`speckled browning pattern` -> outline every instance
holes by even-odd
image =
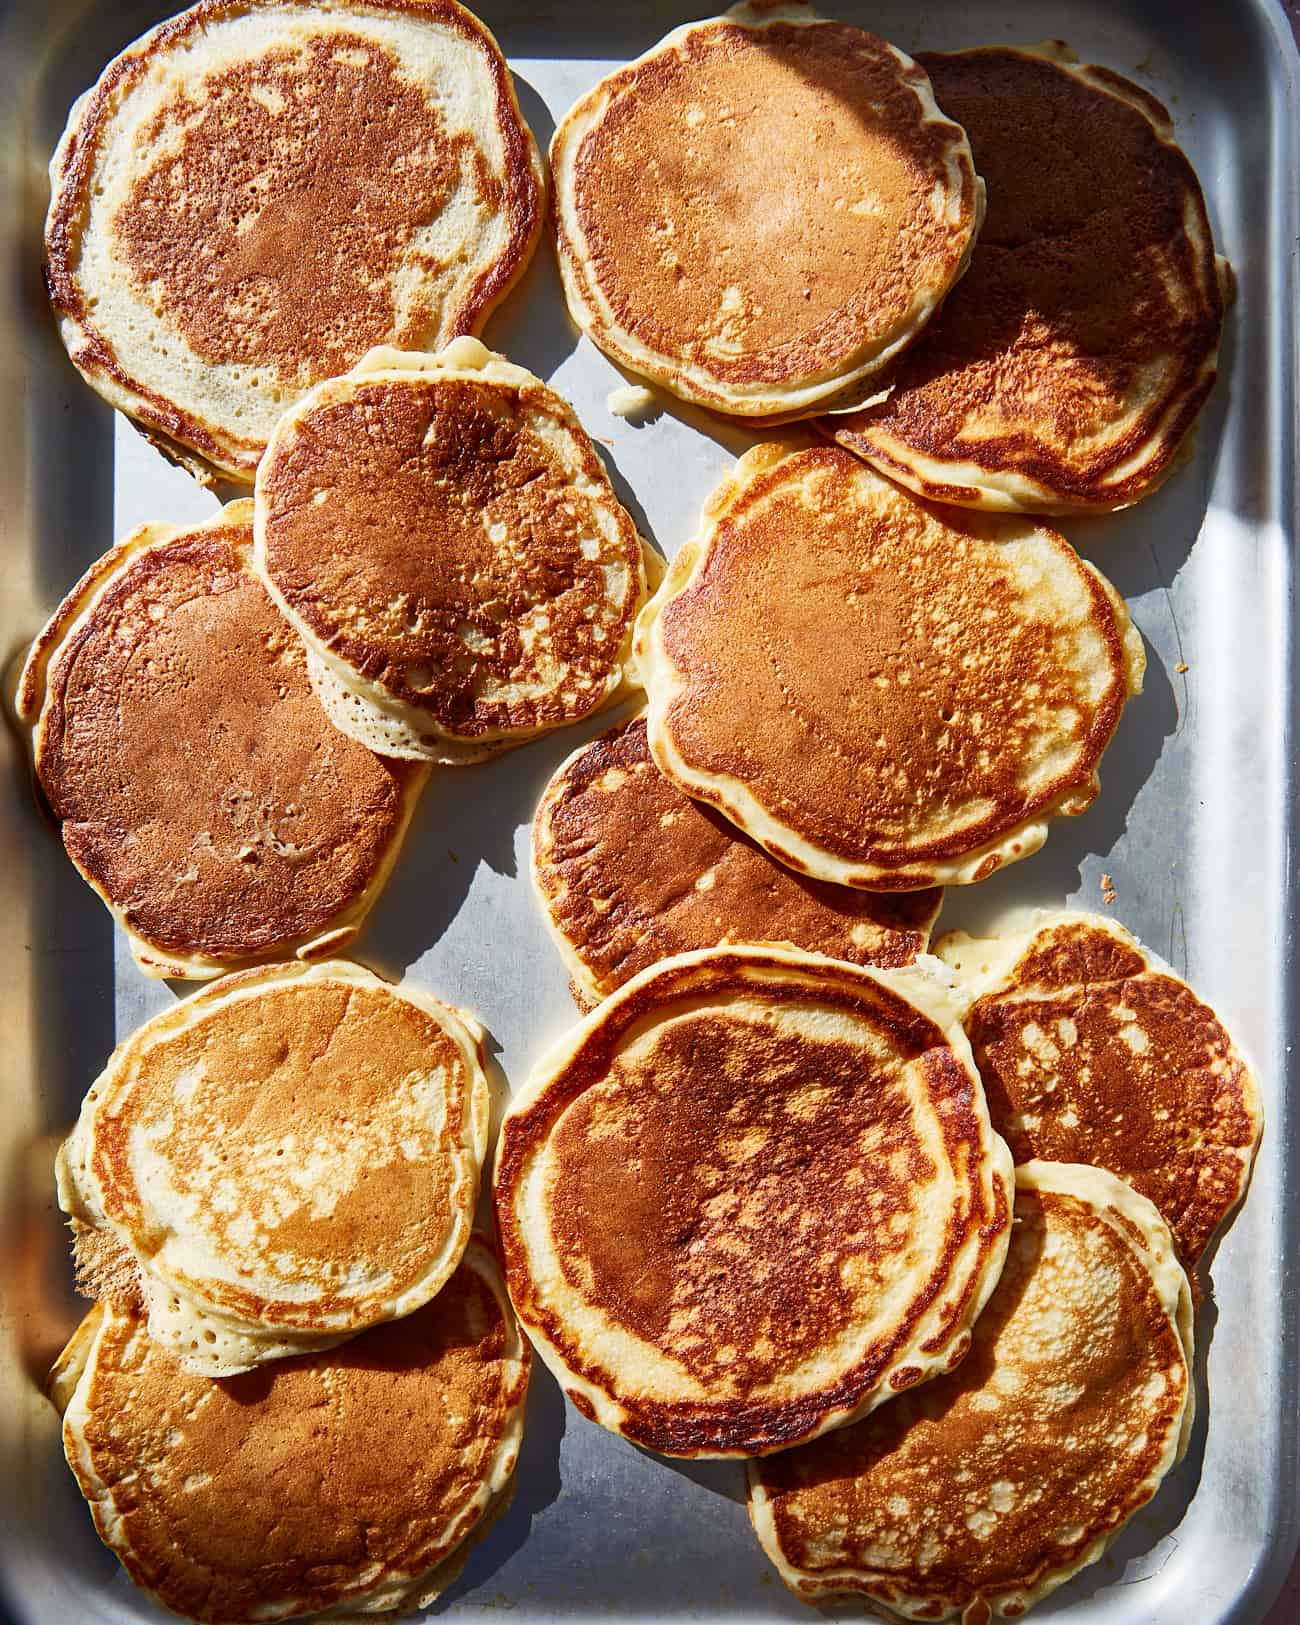
[[[19,702],[38,711],[36,773],[73,861],[136,935],[163,955],[201,955],[230,963],[270,954],[324,929],[381,878],[420,782],[417,767],[381,758],[332,728],[309,687],[301,644],[247,564],[252,512],[241,522],[209,524],[133,554],[110,553],[71,594],[35,646]],[[87,583],[118,571],[74,636],[66,636]],[[52,649],[42,691],[36,673]]]
[[[167,1284],[241,1321],[307,1331],[353,1331],[423,1280],[458,1231],[460,1240],[444,1267],[449,1272],[470,1231],[478,1168],[463,1146],[475,1088],[458,1044],[430,1014],[382,985],[311,979],[264,987],[256,970],[215,984],[190,1008],[194,1019],[141,1030],[121,1049],[88,1098],[105,1095],[84,1148],[108,1223],[148,1257],[165,1241]],[[226,997],[246,983],[252,996]]]
[[[1191,165],[1171,140],[1169,115],[1146,91],[1104,68],[1081,69],[1021,50],[986,49],[921,57],[941,106],[967,130],[990,204],[966,277],[889,377],[891,395],[860,414],[821,420],[824,430],[936,501],[977,502],[979,478],[956,466],[1033,481],[1041,494],[1019,504],[1032,511],[1130,504],[1162,478],[1213,385],[1225,301],[1203,198]]]
[[[964,1021],[984,1081],[991,1117],[1019,1163],[1035,1158],[1096,1164],[1122,1176],[1154,1203],[1170,1226],[1184,1262],[1192,1264],[1242,1195],[1262,1122],[1257,1085],[1218,1017],[1183,981],[1150,966],[1140,949],[1116,934],[1084,923],[1061,922],[1037,932],[1000,986],[977,999]]]
[[[870,1417],[807,1446],[754,1463],[753,1478],[769,1499],[776,1543],[798,1593],[810,1597],[846,1591],[904,1607],[911,1620],[989,1619],[991,1607],[1010,1617],[1025,1612],[1028,1593],[1074,1571],[1099,1540],[1117,1531],[1158,1487],[1183,1421],[1190,1375],[1178,1328],[1155,1290],[1141,1252],[1087,1203],[1057,1190],[1018,1191],[1012,1244],[1001,1280],[974,1329],[972,1349],[959,1368],[903,1396]]]
[[[534,871],[541,899],[554,926],[579,958],[593,986],[581,998],[588,1006],[661,958],[726,942],[780,942],[847,961],[875,966],[907,965],[925,950],[942,895],[936,891],[881,895],[810,880],[777,863],[713,808],[689,798],[659,771],[650,755],[644,718],[636,718],[594,742],[562,767],[545,791],[534,825]]]
[[[572,172],[570,211],[561,206],[566,182],[558,178],[555,227],[565,271],[595,340],[629,365],[661,374],[672,388],[708,404],[744,409],[728,392],[746,385],[782,386],[831,377],[905,332],[920,303],[939,297],[961,270],[977,217],[977,183],[960,129],[924,111],[929,89],[923,72],[878,38],[852,26],[832,22],[747,24],[728,17],[701,24],[604,80],[568,114],[552,145],[552,165]],[[599,107],[594,123],[580,139],[569,128]]]
[[[379,1584],[427,1573],[470,1533],[484,1512],[480,1489],[494,1470],[527,1385],[528,1364],[496,1295],[472,1255],[433,1302],[405,1319],[369,1331],[330,1353],[285,1359],[264,1370],[216,1382],[188,1375],[128,1316],[109,1316],[72,1410],[64,1444],[100,1532],[137,1583],[170,1610],[212,1624],[311,1612],[364,1596]]]
[[[1097,794],[1097,767],[1130,691],[1131,665],[1119,609],[1105,584],[1056,533],[1035,522],[934,508],[899,490],[837,446],[783,452],[776,445],[748,454],[729,499],[720,498],[685,580],[657,613],[667,676],[650,673],[651,741],[659,766],[697,797],[708,798],[791,867],[810,866],[781,842],[783,830],[842,864],[863,866],[864,879],[846,872],[845,881],[879,889],[934,884],[936,866],[974,852],[1048,812],[1080,812]],[[760,805],[763,823],[728,790],[734,784]],[[994,854],[976,879],[1004,861]]]
[[[641,590],[640,544],[631,520],[617,503],[591,444],[559,398],[544,387],[414,375],[397,380],[357,378],[342,382],[280,432],[258,476],[258,504],[265,504],[265,570],[288,606],[335,657],[397,699],[426,713],[439,728],[469,739],[536,730],[579,718],[607,699]],[[543,436],[554,425],[569,437],[576,465]],[[615,532],[611,536],[593,514],[596,506]]]

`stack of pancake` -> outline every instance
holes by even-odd
[[[1212,384],[1230,276],[1165,110],[1137,86],[1054,45],[920,57],[796,3],[751,3],[676,31],[578,100],[551,141],[552,233],[572,319],[616,364],[676,398],[762,429],[661,577],[584,429],[557,393],[473,336],[522,273],[541,228],[545,173],[495,40],[455,0],[205,0],[125,50],[74,108],[52,166],[47,278],[67,350],[86,380],[199,479],[254,487],[201,526],[145,525],[88,570],[32,645],[16,701],[64,845],[151,975],[220,979],[131,1034],[92,1085],[56,1169],[83,1289],[98,1301],[52,1374],[67,1454],[103,1538],[162,1605],[207,1622],[405,1608],[436,1596],[504,1499],[520,1446],[530,1341],[585,1417],[658,1453],[745,1459],[757,1538],[797,1595],[854,1594],[907,1618],[1016,1616],[1099,1556],[1186,1449],[1193,1407],[1193,1268],[1245,1189],[1261,1124],[1258,1084],[1215,1013],[1118,925],[1083,913],[1045,914],[987,941],[931,936],[944,894],[1034,854],[1055,818],[1083,811],[1146,657],[1120,594],[1042,517],[1125,507],[1170,477]],[[581,720],[633,694],[636,710],[554,771],[534,818],[532,880],[584,1014],[517,1089],[502,1126],[492,1190],[499,1241],[470,1233],[490,1131],[482,1031],[473,1017],[338,958],[381,892],[425,782]]]

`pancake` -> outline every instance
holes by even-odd
[[[60,1206],[80,1226],[105,1233],[134,1256],[151,1335],[171,1346],[185,1368],[209,1376],[226,1376],[297,1349],[329,1346],[369,1325],[408,1314],[433,1297],[453,1271],[468,1240],[487,1143],[489,1103],[482,1035],[476,1023],[416,988],[391,986],[360,966],[339,961],[318,966],[287,965],[237,973],[160,1013],[119,1046],[87,1094],[76,1126],[56,1159]]]
[[[425,350],[478,330],[526,266],[541,225],[542,167],[496,41],[481,23],[452,0],[204,0],[127,47],[74,107],[51,166],[52,199],[46,225],[47,282],[65,346],[88,383],[205,483],[219,475],[248,485],[280,413],[315,383],[343,372],[377,343]]]
[[[798,5],[740,4],[718,17],[677,28],[647,54],[603,79],[568,112],[552,139],[553,222],[567,301],[574,320],[613,360],[689,401],[739,415],[807,414],[828,395],[876,371],[915,338],[966,268],[985,197],[964,133],[937,106],[925,75],[910,58],[882,39]]]
[[[611,700],[624,682],[632,623],[645,589],[645,565],[634,525],[612,490],[603,465],[570,408],[538,379],[466,338],[433,357],[377,349],[346,376],[319,386],[281,419],[257,476],[255,567],[318,661],[335,723],[378,752],[415,759],[463,762],[579,719]]]
[[[669,1457],[746,1456],[784,1448],[856,1419],[899,1392],[959,1363],[970,1344],[970,1328],[996,1282],[1008,1243],[1012,1174],[1006,1146],[990,1131],[977,1075],[939,977],[914,969],[875,972],[787,949],[749,947],[684,954],[636,976],[558,1043],[511,1102],[498,1147],[494,1189],[509,1292],[525,1331],[583,1415]]]
[[[1173,1234],[1181,1260],[1190,1268],[1243,1195],[1263,1123],[1258,1083],[1216,1014],[1179,978],[1120,926],[1099,916],[1045,912],[1027,929],[987,942],[953,931],[935,949],[952,968],[970,1002],[963,1022],[985,1085],[991,1117],[1019,1163],[1037,1158],[1096,1164],[1122,1177],[1157,1206]]]
[[[655,768],[642,715],[576,751],[551,777],[533,824],[532,879],[579,1002],[589,1009],[658,960],[692,950],[734,943],[775,943],[878,968],[907,965],[925,951],[943,893],[872,894],[809,880],[775,862],[717,812],[685,795]]]
[[[311,692],[301,644],[251,569],[252,503],[243,500],[196,526],[144,525],[90,568],[33,644],[16,696],[19,720],[31,729],[36,774],[70,857],[122,926],[138,965],[150,976],[204,978],[269,958],[321,958],[351,942],[389,875],[426,776],[419,768],[377,756],[333,729]]]
[[[1053,816],[1083,812],[1098,792],[1097,766],[1129,695],[1140,691],[1144,662],[1141,640],[1115,590],[1055,532],[1027,519],[969,514],[924,505],[838,447],[791,442],[755,447],[708,500],[699,537],[682,550],[638,623],[635,652],[649,699],[648,738],[658,768],[689,794],[712,804],[782,863],[824,881],[879,891],[975,882],[1040,848]]]
[[[959,1369],[896,1401],[866,1421],[805,1448],[750,1464],[750,1511],[759,1540],[787,1584],[806,1601],[851,1592],[896,1617],[988,1625],[992,1615],[1018,1616],[1100,1556],[1184,1453],[1193,1414],[1191,1298],[1168,1232],[1153,1206],[1120,1180],[1097,1169],[1036,1161],[1016,1170],[1015,1226],[1003,1277],[974,1330],[973,1348]]]
[[[1201,188],[1188,161],[1175,142],[1170,115],[1146,90],[1104,67],[1081,66],[1060,43],[1031,49],[989,48],[920,57],[944,110],[964,124],[992,202],[967,274],[928,329],[889,374],[887,396],[859,413],[823,419],[818,427],[924,497],[962,505],[1043,513],[1105,511],[1128,506],[1158,486],[1178,464],[1178,452],[1213,386],[1225,306],[1231,296],[1231,268],[1216,256]]]
[[[474,1238],[458,1271],[434,1301],[408,1317],[371,1330],[334,1352],[296,1357],[264,1370],[219,1382],[192,1375],[148,1336],[140,1320],[101,1304],[91,1313],[55,1369],[51,1394],[64,1408],[63,1447],[101,1536],[140,1588],[163,1608],[215,1625],[330,1610],[366,1612],[423,1607],[448,1584],[507,1492],[522,1439],[530,1357],[510,1314],[495,1259],[484,1239]]]

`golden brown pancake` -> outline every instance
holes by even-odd
[[[957,504],[1045,513],[1115,509],[1139,500],[1172,472],[1179,448],[1212,388],[1230,275],[1226,260],[1217,259],[1200,185],[1173,137],[1170,115],[1149,93],[1105,67],[1083,66],[1061,45],[1033,49],[990,48],[920,57],[943,109],[966,128],[991,202],[968,273],[918,341],[889,373],[887,397],[858,414],[822,419],[820,428],[923,496]]]
[[[1185,1448],[1193,1413],[1191,1296],[1168,1231],[1154,1208],[1121,1180],[1094,1168],[1037,1161],[1016,1171],[1015,1229],[1002,1279],[974,1329],[972,1350],[959,1368],[816,1444],[750,1464],[750,1512],[760,1541],[789,1587],[806,1600],[850,1593],[883,1607],[887,1616],[988,1625],[993,1615],[1017,1617],[1102,1553],[1136,1511],[1149,1500]]]
[[[635,653],[649,698],[648,734],[656,765],[688,794],[711,803],[780,861],[818,879],[867,889],[898,890],[976,881],[1041,847],[1052,816],[1084,811],[1098,792],[1097,766],[1129,695],[1141,689],[1142,645],[1115,590],[1054,531],[1022,517],[971,514],[921,503],[839,447],[790,441],[753,448],[708,501],[700,535],[682,550],[638,622]]]
[[[583,717],[611,699],[623,683],[632,623],[646,586],[640,541],[589,439],[568,406],[538,378],[463,338],[435,357],[378,349],[345,377],[320,385],[281,420],[257,476],[255,563],[276,599],[333,678],[352,695],[355,712],[330,710],[338,725],[390,755],[463,761],[467,747],[499,748]]]
[[[297,1350],[327,1346],[380,1321],[404,1316],[438,1293],[468,1242],[488,1135],[489,1098],[481,1029],[469,1018],[411,986],[394,987],[355,963],[262,967],[230,976],[156,1016],[120,1045],[90,1089],[56,1164],[60,1204],[78,1230],[106,1235],[134,1258],[151,1336],[170,1345],[187,1368],[208,1376],[227,1376]],[[91,1288],[118,1301],[122,1283],[111,1252],[78,1249]]]
[[[456,1572],[448,1563],[481,1528],[509,1483],[520,1448],[529,1366],[489,1245],[476,1237],[455,1276],[431,1304],[328,1353],[296,1357],[261,1371],[216,1382],[189,1374],[130,1316],[100,1305],[76,1335],[52,1376],[52,1397],[64,1406],[63,1447],[102,1538],[138,1586],[163,1608],[215,1625],[354,1607],[367,1612],[424,1606]]]
[[[739,4],[719,17],[677,28],[646,55],[602,80],[570,110],[551,141],[555,229],[566,294],[573,319],[614,360],[692,402],[743,415],[808,414],[822,398],[878,369],[914,338],[966,266],[985,201],[964,134],[937,108],[923,71],[892,45],[859,29],[821,18],[806,5]]]
[[[302,645],[251,569],[252,503],[245,500],[197,526],[145,525],[89,569],[33,644],[17,692],[18,716],[32,731],[36,775],[73,861],[123,926],[138,964],[150,976],[207,977],[248,963],[293,954],[318,959],[354,938],[392,867],[425,776],[418,768],[379,757],[332,728],[309,687]]]
[[[248,485],[275,421],[311,384],[344,371],[376,344],[435,349],[460,334],[476,332],[525,266],[540,227],[544,183],[538,152],[517,106],[509,73],[492,34],[455,0],[204,0],[127,47],[74,107],[51,167],[52,200],[46,226],[47,279],[65,345],[88,383],[203,480],[219,473]]]
[[[557,944],[572,975],[574,996],[588,1009],[657,960],[692,950],[732,943],[780,943],[846,961],[878,967],[906,966],[925,950],[943,895],[938,891],[886,895],[861,892],[808,879],[777,863],[713,809],[686,796],[657,770],[649,749],[644,716],[639,716],[577,751],[556,771],[544,793],[533,824],[532,878]]]
[[[964,1358],[973,1323],[996,1281],[1007,1245],[1012,1172],[1005,1146],[989,1131],[979,1082],[940,978],[919,968],[876,972],[774,946],[682,954],[633,978],[559,1042],[513,1099],[502,1128],[495,1175],[496,1210],[511,1297],[526,1331],[577,1407],[591,1419],[667,1456],[744,1456],[782,1449],[845,1423]]]
[[[1263,1125],[1258,1083],[1215,1013],[1121,926],[1098,916],[1065,913],[1038,916],[1031,928],[991,941],[973,940],[962,932],[947,933],[935,950],[952,968],[971,1001],[963,1022],[985,1084],[991,1117],[1019,1163],[1037,1158],[1096,1164],[1122,1177],[1156,1205],[1173,1233],[1180,1257],[1189,1268],[1243,1194]]]

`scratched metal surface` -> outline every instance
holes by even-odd
[[[1195,458],[1159,495],[1124,516],[1062,527],[1121,589],[1148,644],[1148,679],[1104,763],[1104,793],[1086,816],[1057,826],[1044,852],[978,888],[949,893],[942,924],[978,925],[1023,902],[1101,904],[1101,875],[1112,877],[1115,913],[1216,1003],[1260,1067],[1270,1116],[1249,1202],[1213,1258],[1199,1329],[1197,1426],[1187,1461],[1109,1555],[1036,1613],[1071,1625],[1259,1621],[1288,1571],[1297,1537],[1297,1231],[1291,1112],[1295,890],[1289,856],[1294,784],[1293,544],[1295,535],[1296,49],[1274,0],[1208,6],[1088,0],[933,0],[922,12],[903,0],[836,8],[912,49],[1065,36],[1086,56],[1134,76],[1167,101],[1205,187],[1218,243],[1236,265],[1241,295],[1228,323],[1221,381],[1198,434]],[[5,734],[0,929],[0,1282],[0,1610],[24,1625],[155,1619],[96,1540],[59,1452],[55,1419],[35,1383],[78,1314],[49,1182],[51,1148],[115,1039],[174,995],[136,974],[99,907],[33,812],[15,742]],[[9,658],[80,570],[138,521],[204,516],[215,505],[89,394],[64,359],[44,306],[38,271],[45,163],[70,102],[112,54],[164,13],[157,3],[15,0],[0,12],[0,254],[0,402],[3,652]],[[506,1607],[537,1623],[583,1614],[738,1619],[809,1617],[775,1582],[747,1529],[738,1467],[663,1463],[606,1435],[568,1408],[548,1375],[537,1373],[515,1502],[435,1611],[487,1617]],[[562,972],[524,883],[528,821],[543,782],[581,729],[434,783],[358,956],[479,1011],[515,1080],[572,1016]],[[485,338],[556,384],[606,447],[617,486],[648,534],[670,555],[690,533],[703,497],[751,438],[686,409],[637,428],[610,417],[604,398],[622,380],[568,325],[546,247]],[[644,0],[564,5],[493,0],[480,8],[513,60],[523,109],[543,144],[570,101],[609,68],[644,49],[694,9]]]

